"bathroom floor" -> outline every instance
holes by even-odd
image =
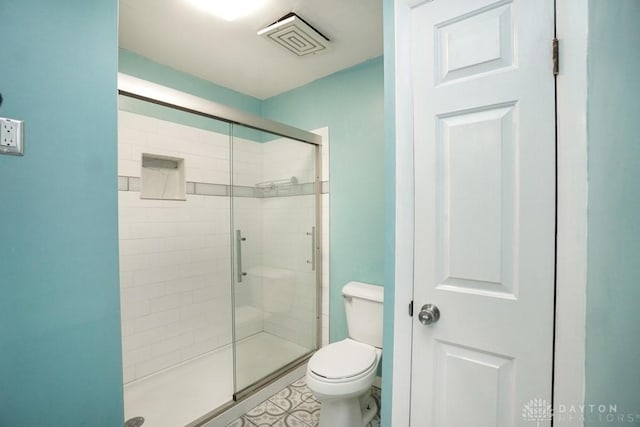
[[[293,383],[272,396],[239,418],[227,425],[227,427],[317,427],[320,411],[320,403],[314,398],[303,377]],[[380,389],[373,387],[373,396],[380,408]],[[378,427],[380,424],[379,413],[367,427]]]

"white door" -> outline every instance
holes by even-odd
[[[549,425],[552,381],[555,228],[555,110],[552,47],[554,19],[553,0],[442,0],[414,2],[411,11],[411,47],[414,113],[415,209],[414,298],[411,410],[411,426],[474,427]],[[421,323],[418,314],[425,303],[439,307],[440,320],[427,326]]]

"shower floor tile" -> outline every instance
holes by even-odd
[[[241,417],[228,424],[227,427],[317,427],[319,420],[320,404],[313,396],[306,384],[304,376],[294,382],[254,408]],[[374,387],[372,393],[379,409],[380,405],[380,389]],[[380,423],[379,413],[367,427],[379,427]]]

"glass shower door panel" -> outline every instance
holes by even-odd
[[[232,145],[232,228],[234,263],[234,343],[236,392],[244,389],[312,351],[316,348],[316,264],[315,260],[316,190],[316,146],[309,144],[234,125]]]
[[[231,220],[230,185],[230,124],[131,98],[121,96],[119,114],[119,218],[125,417],[145,416],[147,424],[161,427],[187,424],[233,399],[233,385],[231,257],[229,230]]]

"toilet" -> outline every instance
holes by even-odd
[[[382,350],[383,308],[383,287],[357,282],[349,282],[342,289],[345,306],[349,338],[330,344],[317,351],[309,361],[306,373],[306,381],[309,388],[321,405],[319,427],[365,427],[373,418],[379,409],[371,394],[371,389],[376,376]]]

